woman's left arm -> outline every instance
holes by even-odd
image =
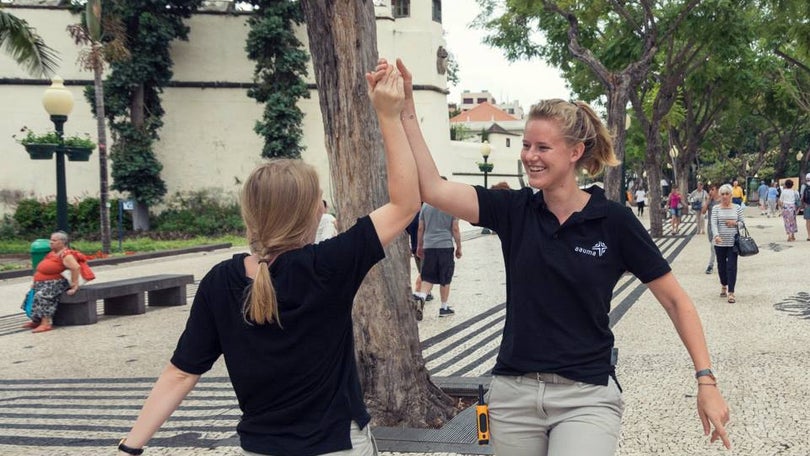
[[[64,256],[62,260],[63,264],[70,272],[70,287],[67,291],[67,295],[71,295],[75,294],[79,287],[79,282],[80,268],[78,262],[74,256],[70,254]]]
[[[691,358],[696,372],[711,367],[710,359],[701,322],[693,303],[673,274],[670,272],[648,283],[648,287],[666,311]],[[731,444],[724,425],[729,421],[729,409],[716,384],[696,385],[698,390],[697,399],[698,413],[703,425],[705,435],[709,435],[711,430],[711,441],[721,440],[726,448],[730,448]]]
[[[155,384],[140,413],[133,427],[126,437],[126,445],[135,448],[142,448],[179,406],[183,400],[198,382],[200,375],[190,374],[169,363]]]

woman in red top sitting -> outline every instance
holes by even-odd
[[[58,231],[51,234],[49,243],[51,250],[37,266],[31,287],[35,292],[32,310],[31,321],[25,324],[25,328],[32,328],[34,333],[46,332],[52,329],[52,320],[57,308],[60,295],[67,290],[67,295],[73,295],[78,290],[79,266],[77,259],[67,249],[68,235],[62,231]],[[66,269],[70,271],[70,282],[61,275]]]

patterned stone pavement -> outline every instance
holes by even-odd
[[[705,235],[693,236],[695,226],[688,218],[681,236],[665,236],[656,242],[700,311],[723,393],[732,408],[731,436],[735,448],[726,452],[704,438],[695,411],[695,389],[691,363],[664,311],[642,284],[628,275],[616,287],[611,318],[619,351],[618,375],[625,391],[626,411],[618,455],[809,455],[810,449],[807,374],[810,363],[810,297],[804,261],[810,252],[810,242],[785,243],[781,220],[756,217],[756,211],[747,209],[749,229],[761,248],[760,255],[741,259],[736,305],[720,299],[718,277],[704,274],[709,248]],[[19,328],[25,320],[18,307],[29,279],[0,280],[0,455],[111,455],[114,444],[129,429],[151,385],[171,354],[188,312],[188,306],[150,309],[143,316],[101,317],[96,325],[63,328],[37,336]],[[464,257],[458,262],[450,299],[458,314],[451,318],[438,319],[438,302],[429,303],[419,328],[427,366],[439,385],[448,380],[487,377],[493,365],[504,317],[503,268],[497,236],[479,236],[476,229],[465,226]],[[171,455],[241,455],[233,430],[240,415],[222,363],[218,363],[152,441],[146,454]],[[489,454],[492,449],[469,443],[459,445],[436,430],[397,430],[375,429],[384,455],[420,455]],[[158,273],[193,273],[197,281],[213,265],[241,248],[95,268],[100,281]],[[470,417],[461,417],[453,424],[464,432],[473,427]]]

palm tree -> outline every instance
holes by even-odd
[[[54,74],[60,60],[56,51],[46,45],[42,39],[26,21],[0,9],[0,45],[13,59],[30,73],[36,75],[48,76]]]
[[[85,18],[85,24],[75,24],[68,26],[68,31],[76,44],[90,47],[81,51],[79,56],[80,62],[83,68],[94,72],[94,89],[95,115],[97,119],[97,127],[99,154],[100,176],[100,217],[102,252],[106,254],[110,254],[110,222],[108,204],[109,187],[108,182],[106,123],[104,99],[103,72],[105,61],[111,61],[129,58],[129,52],[125,45],[123,24],[113,18],[105,18],[102,25],[102,9],[100,0],[89,0],[86,5]],[[106,42],[102,42],[102,37],[107,38]]]

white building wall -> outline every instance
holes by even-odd
[[[168,87],[163,92],[164,124],[154,150],[163,167],[162,175],[170,193],[211,187],[235,194],[247,174],[261,159],[262,139],[253,132],[254,122],[261,117],[263,107],[247,96],[244,88],[190,88]],[[418,113],[426,139],[443,174],[454,181],[453,172],[478,172],[475,163],[481,159],[476,145],[471,153],[466,145],[450,143],[446,90],[446,76],[436,73],[436,50],[444,44],[441,25],[431,20],[431,0],[413,0],[411,17],[391,21],[388,6],[378,6],[378,48],[381,56],[392,59],[400,55],[412,71],[415,85],[425,87],[415,93]],[[14,210],[6,204],[19,194],[44,198],[55,198],[55,160],[31,160],[23,147],[12,138],[25,125],[39,132],[51,130],[53,126],[41,104],[41,97],[47,85],[20,85],[0,84],[0,152],[6,160],[0,168],[0,213]],[[248,83],[252,78],[254,64],[246,58],[244,47],[247,33],[246,16],[197,14],[186,23],[190,26],[189,42],[173,42],[174,81]],[[46,43],[61,52],[62,64],[58,74],[67,80],[92,80],[92,73],[80,69],[76,62],[78,51],[64,28],[80,19],[63,10],[8,8],[7,11],[27,20],[43,37]],[[299,105],[305,114],[303,125],[305,147],[303,158],[319,170],[326,198],[332,200],[322,121],[317,94],[313,89],[310,99],[301,100]],[[99,195],[97,149],[88,162],[66,162],[68,199]],[[65,126],[66,135],[89,133],[95,139],[97,126],[80,86],[68,86],[77,102]],[[0,78],[32,79],[4,53],[0,53]],[[298,30],[299,39],[307,46],[306,32]],[[458,178],[471,183],[483,183],[481,179]],[[494,151],[492,157],[498,168],[500,159]],[[314,82],[311,61],[309,82]]]

